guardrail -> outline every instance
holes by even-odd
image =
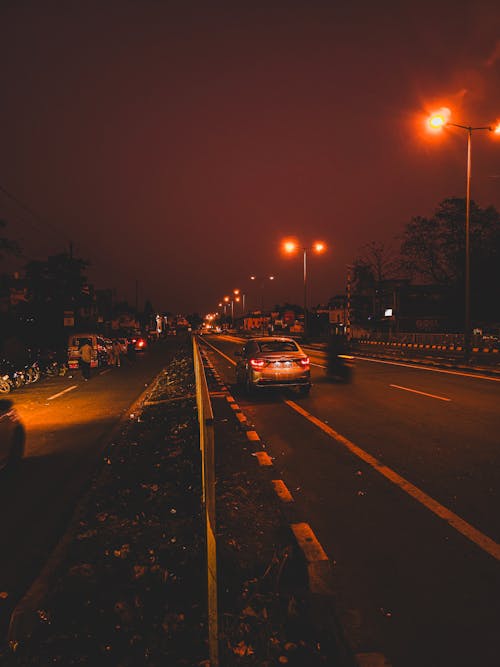
[[[193,336],[193,352],[196,387],[196,392],[202,461],[202,489],[205,514],[207,561],[208,632],[209,658],[211,667],[218,667],[219,663],[218,638],[217,565],[216,550],[215,479],[215,456],[214,419],[207,382],[200,350],[196,336]]]

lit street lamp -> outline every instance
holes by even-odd
[[[303,255],[303,288],[304,294],[303,298],[304,308],[304,340],[307,335],[307,251],[312,250],[318,254],[323,252],[327,249],[323,242],[315,242],[310,248],[306,247],[302,247]],[[291,254],[295,253],[299,248],[298,243],[292,240],[288,240],[283,243],[283,248],[286,253]]]
[[[471,350],[471,328],[470,305],[470,203],[471,181],[471,152],[472,132],[478,130],[494,131],[496,134],[500,134],[500,123],[494,128],[490,126],[467,126],[450,122],[451,113],[448,108],[443,108],[429,116],[428,122],[429,129],[433,131],[440,131],[448,125],[462,129],[467,130],[467,166],[466,189],[465,243],[465,284],[464,307],[464,355],[467,362],[470,360]]]
[[[260,284],[261,290],[261,323],[262,332],[264,332],[264,288],[266,283],[266,279],[272,282],[275,278],[274,274],[262,279],[261,280]],[[258,280],[257,276],[251,274],[250,280],[254,281]]]

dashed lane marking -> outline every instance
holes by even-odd
[[[230,406],[231,408],[236,411],[240,410],[239,405],[236,403],[234,402],[230,404]]]
[[[291,400],[284,400],[286,404],[319,428],[330,437],[338,442],[378,472],[420,503],[437,516],[445,521],[458,532],[496,559],[500,561],[500,545],[491,538],[481,532],[407,480],[391,469],[384,465],[380,461],[340,434]]]
[[[260,451],[253,454],[257,459],[260,466],[272,466],[273,464],[271,457],[266,453],[268,452]]]
[[[78,386],[76,385],[74,385],[56,394],[51,396],[52,397],[47,398],[47,401],[50,401],[55,399],[77,388]]]
[[[293,497],[287,487],[285,483],[280,479],[272,480],[273,487],[277,495],[281,501],[286,503],[290,503],[294,501]]]
[[[247,439],[251,441],[256,441],[254,442],[260,441],[260,438],[256,431],[252,430],[246,432]]]
[[[364,361],[389,365],[400,366],[417,370],[422,370],[454,375],[475,379],[481,379],[496,382],[500,382],[500,377],[487,376],[468,372],[464,372],[447,369],[438,368],[392,361],[377,359],[362,357],[364,356],[354,355],[354,358]]]
[[[302,550],[308,563],[320,561],[327,561],[328,558],[318,539],[317,539],[308,523],[295,523],[290,525],[299,546]]]
[[[451,401],[451,399],[446,397],[435,395],[425,392],[394,384],[390,384],[389,386],[395,388],[409,392],[433,398],[444,401]]]
[[[246,423],[247,419],[246,419],[245,415],[240,412],[237,412],[235,413],[237,418],[240,423]]]
[[[107,373],[111,372],[111,370],[113,369],[109,368],[104,370],[100,372],[99,371],[99,375],[101,375],[101,376]]]

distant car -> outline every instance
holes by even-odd
[[[131,341],[132,347],[133,350],[137,352],[145,351],[146,350],[148,345],[147,340],[145,337],[136,337],[134,336]]]
[[[22,459],[24,453],[25,435],[24,428],[11,400],[5,399],[0,399],[0,468],[12,467]]]
[[[91,367],[94,368],[105,366],[108,364],[108,350],[111,342],[107,343],[107,339],[103,338],[100,334],[94,333],[77,333],[69,335],[68,346],[68,367],[71,369],[78,369],[80,360],[80,347],[87,341],[92,348],[92,354]]]
[[[297,388],[302,395],[307,395],[311,389],[310,370],[310,360],[294,339],[283,337],[260,337],[251,339],[246,343],[241,351],[237,353],[238,359],[236,369],[237,381],[249,394],[257,390],[270,389]]]

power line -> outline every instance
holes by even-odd
[[[70,239],[56,226],[42,218],[38,213],[25,204],[17,197],[0,185],[0,191],[25,211],[37,221],[57,234],[59,234],[64,237],[70,243]],[[26,221],[39,231],[46,231],[39,228],[33,221],[27,220]]]

